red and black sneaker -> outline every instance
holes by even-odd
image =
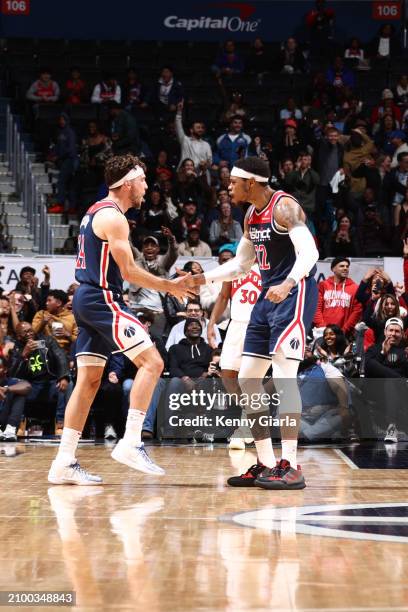
[[[267,468],[262,463],[258,463],[251,466],[245,473],[238,476],[230,477],[227,481],[227,485],[234,487],[253,487],[258,476]]]
[[[273,469],[265,468],[257,477],[254,485],[265,489],[280,490],[303,489],[306,485],[304,477],[301,471],[301,468],[298,464],[297,469],[292,468],[290,464],[287,460],[281,459]]]

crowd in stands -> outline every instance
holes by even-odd
[[[277,46],[257,38],[249,45],[229,40],[212,56],[201,57],[198,42],[187,67],[182,53],[169,63],[154,61],[148,76],[149,57],[128,66],[126,76],[112,69],[91,83],[81,65],[73,66],[64,80],[54,78],[52,70],[44,67],[25,92],[26,116],[45,161],[59,170],[55,196],[48,211],[80,218],[90,204],[108,193],[103,181],[104,161],[112,154],[131,152],[146,163],[149,189],[141,210],[127,213],[136,263],[155,275],[167,276],[179,256],[191,258],[183,267],[194,275],[203,269],[193,258],[217,256],[219,265],[234,255],[242,231],[245,207],[232,206],[228,190],[230,169],[238,158],[252,154],[268,160],[272,171],[271,186],[291,193],[303,206],[322,258],[333,257],[332,276],[321,282],[313,336],[300,371],[304,416],[303,438],[310,440],[359,431],[350,407],[350,391],[345,381],[364,372],[366,377],[406,378],[408,358],[405,350],[408,302],[408,77],[400,61],[403,51],[393,26],[384,24],[373,41],[364,45],[355,36],[342,45],[334,40],[335,12],[320,0],[305,19],[311,40],[306,44],[292,36]],[[75,382],[75,339],[77,331],[70,308],[75,285],[64,291],[50,289],[49,269],[44,269],[44,281],[39,285],[33,269],[23,269],[16,289],[1,298],[2,348],[0,371],[9,382],[1,387],[3,424],[12,436],[23,417],[37,416],[40,405],[52,406],[57,433],[62,429],[64,406]],[[216,348],[207,344],[208,317],[221,287],[203,287],[187,305],[160,293],[130,285],[125,300],[155,340],[175,389],[193,389],[196,379],[219,378],[219,352],[224,332],[217,329]],[[103,384],[94,405],[86,431],[109,436],[121,436],[134,367],[116,354],[107,364]],[[405,287],[394,283],[381,268],[370,270],[358,285],[349,277],[350,257],[404,256]],[[398,419],[384,390],[383,428],[390,441],[396,441]],[[163,378],[156,389],[144,426],[144,437],[155,436],[155,415],[164,387]],[[308,385],[313,378],[325,380],[316,412],[316,398]],[[65,253],[76,253],[74,230],[65,243]],[[51,118],[55,129],[50,139],[43,128]]]

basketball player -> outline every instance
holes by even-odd
[[[209,283],[232,280],[248,272],[257,258],[262,281],[263,289],[253,309],[246,334],[239,376],[242,391],[249,394],[262,392],[262,381],[272,361],[274,383],[280,399],[279,414],[281,421],[282,456],[280,462],[275,459],[269,428],[258,418],[252,432],[257,450],[258,462],[243,475],[228,479],[229,486],[257,486],[268,489],[300,489],[305,487],[305,481],[300,468],[297,464],[297,442],[301,411],[301,401],[297,381],[298,366],[304,355],[306,331],[312,323],[317,303],[317,287],[313,277],[318,254],[313,237],[305,225],[305,215],[298,202],[291,196],[281,191],[274,191],[268,184],[270,170],[268,162],[255,157],[247,157],[236,162],[231,172],[229,191],[233,205],[248,202],[252,204],[245,217],[244,234],[239,243],[235,257],[216,269],[188,278],[188,285],[193,286]]]
[[[242,278],[224,282],[213,308],[207,330],[208,342],[213,349],[217,347],[214,330],[214,326],[223,314],[230,300],[231,303],[231,318],[223,345],[220,362],[221,374],[227,393],[240,395],[241,391],[237,380],[240,369],[246,331],[249,322],[252,309],[258,298],[262,288],[262,283],[258,265],[254,264],[248,274]],[[245,442],[250,443],[254,439],[241,437],[236,430],[231,438],[229,445],[230,450],[245,450]]]
[[[48,480],[54,484],[96,485],[103,480],[81,468],[75,457],[76,449],[92,403],[98,390],[106,361],[111,352],[122,353],[132,360],[138,369],[130,394],[130,404],[124,437],[113,450],[112,457],[125,465],[152,475],[161,475],[165,472],[149,458],[141,441],[142,424],[153,392],[163,368],[162,359],[142,325],[127,309],[122,299],[123,279],[143,287],[170,293],[180,300],[193,294],[186,287],[188,276],[172,281],[155,276],[135,265],[129,241],[129,227],[124,213],[131,208],[140,208],[147,187],[143,165],[132,154],[114,156],[108,160],[105,167],[105,181],[110,186],[107,198],[91,206],[82,220],[78,240],[78,251],[75,276],[80,285],[74,295],[73,310],[79,329],[76,351],[78,371],[77,382],[66,408],[65,423],[58,452],[49,472]]]

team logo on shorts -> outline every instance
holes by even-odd
[[[131,326],[127,326],[124,331],[124,335],[128,338],[130,338],[134,336],[136,332],[136,331],[135,327]]]
[[[293,350],[297,350],[299,348],[300,344],[300,340],[298,338],[294,338],[290,340],[290,346]]]

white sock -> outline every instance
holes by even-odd
[[[257,450],[258,461],[264,465],[271,468],[275,466],[276,460],[273,449],[272,442],[271,438],[265,438],[267,439],[259,440],[255,441],[256,450]]]
[[[75,456],[79,440],[82,432],[66,427],[64,427],[61,438],[60,444],[56,458],[56,461],[66,466],[70,465],[75,462]]]
[[[297,469],[297,452],[298,440],[282,440],[282,456],[281,458],[286,460],[290,462],[292,468]]]
[[[128,444],[132,446],[141,446],[142,442],[141,437],[142,428],[145,417],[145,413],[137,409],[130,408],[128,412],[125,434],[123,440]]]

